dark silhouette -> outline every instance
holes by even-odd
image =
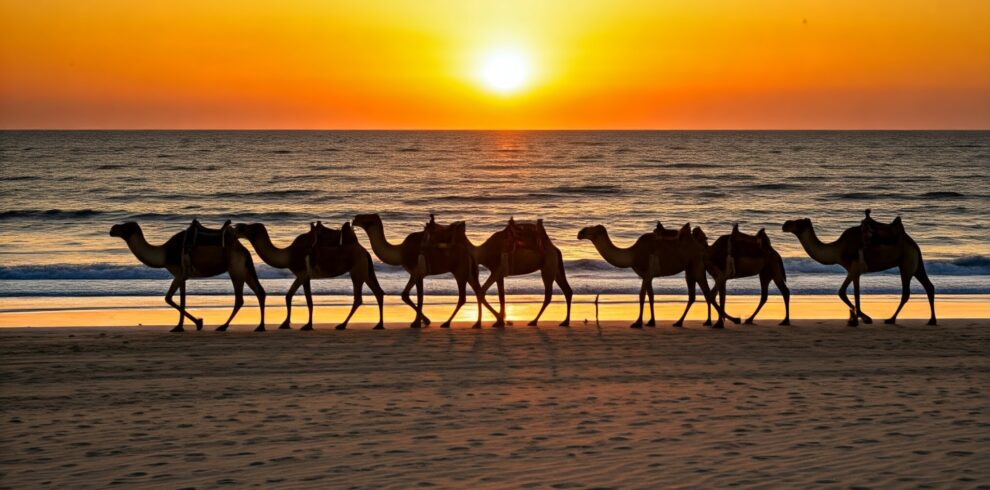
[[[850,309],[849,326],[856,326],[860,317],[867,325],[873,320],[860,309],[860,276],[866,273],[883,271],[895,267],[899,268],[902,284],[902,295],[900,303],[892,316],[884,322],[894,325],[897,316],[910,296],[910,279],[915,276],[925,289],[930,304],[931,316],[928,325],[937,325],[934,303],[935,289],[927,275],[919,246],[905,231],[899,218],[887,225],[872,220],[867,209],[866,218],[860,225],[846,229],[834,243],[823,243],[817,237],[810,219],[789,220],[782,225],[783,231],[795,234],[810,257],[824,265],[839,264],[846,270],[847,275],[838,292],[839,297]],[[846,291],[850,283],[854,285],[855,305],[849,301]]]
[[[684,271],[688,289],[688,304],[683,314],[673,326],[680,327],[695,298],[695,284],[700,285],[707,302],[714,303],[713,293],[708,287],[705,265],[705,248],[691,236],[689,224],[685,224],[674,237],[655,232],[644,234],[629,248],[617,248],[609,238],[606,228],[602,225],[583,228],[576,238],[590,240],[605,260],[614,266],[621,268],[632,268],[642,280],[642,284],[639,295],[640,310],[639,317],[630,327],[635,328],[642,328],[643,324],[644,295],[649,295],[651,319],[646,326],[655,326],[653,278],[673,275]],[[714,305],[720,316],[713,328],[724,328],[723,312],[720,306]]]
[[[761,228],[756,235],[749,235],[739,232],[738,225],[734,225],[731,234],[718,237],[709,247],[707,237],[700,227],[694,228],[693,233],[696,240],[707,247],[708,255],[707,270],[714,280],[713,290],[718,294],[719,306],[725,309],[726,282],[730,279],[748,277],[759,275],[761,290],[761,295],[759,303],[752,315],[744,321],[751,325],[767,299],[769,282],[773,281],[782,295],[785,306],[785,317],[779,325],[790,325],[789,316],[789,289],[786,284],[786,275],[781,256],[772,246],[765,230]],[[707,325],[711,324],[711,305],[709,305]],[[726,314],[734,323],[739,323],[737,319]]]
[[[188,229],[174,235],[162,245],[152,245],[147,242],[139,225],[133,221],[115,225],[110,229],[110,236],[124,239],[132,253],[145,265],[155,268],[164,268],[172,275],[173,280],[165,296],[166,302],[179,311],[179,322],[172,332],[182,332],[185,316],[194,322],[198,331],[202,329],[203,321],[190,314],[185,308],[186,284],[187,279],[212,277],[228,272],[234,288],[235,300],[233,310],[227,321],[215,330],[225,331],[243,304],[243,287],[246,282],[258,299],[261,312],[260,322],[255,331],[264,331],[265,292],[258,279],[250,253],[235,237],[228,220],[220,230],[206,229],[195,219]],[[180,302],[177,306],[172,299],[177,289],[180,293]]]
[[[363,214],[355,217],[352,224],[367,231],[374,254],[385,264],[400,266],[411,275],[402,293],[402,300],[416,311],[416,317],[410,326],[417,329],[424,324],[428,326],[431,320],[422,313],[423,295],[423,278],[432,275],[452,273],[458,285],[458,302],[451,316],[441,327],[448,328],[455,315],[466,301],[466,284],[470,284],[478,299],[478,318],[472,328],[481,328],[481,304],[485,305],[493,314],[498,315],[482,296],[478,276],[478,264],[474,259],[467,243],[465,222],[461,221],[446,225],[437,224],[433,219],[424,227],[424,231],[411,233],[398,245],[391,244],[385,237],[382,220],[378,214]],[[412,286],[416,286],[417,302],[413,303],[409,295]]]
[[[500,307],[496,319],[495,327],[505,326],[505,296],[504,281],[505,277],[529,274],[537,271],[541,272],[545,290],[542,307],[534,319],[528,324],[535,327],[551,300],[554,280],[560,286],[567,304],[567,314],[560,326],[570,326],[572,292],[565,275],[562,253],[552,242],[544,229],[542,220],[532,223],[515,222],[511,217],[505,229],[495,233],[479,246],[475,247],[468,241],[469,246],[476,261],[491,271],[489,277],[481,287],[481,294],[485,295],[493,283],[497,284]]]
[[[311,330],[313,326],[313,304],[311,288],[311,280],[337,277],[349,272],[353,287],[353,303],[349,313],[342,323],[335,327],[339,330],[345,329],[351,318],[362,303],[362,289],[366,283],[375,296],[379,311],[379,321],[374,328],[383,330],[383,301],[384,293],[377,280],[370,254],[358,243],[350,224],[345,222],[340,230],[326,228],[319,222],[310,225],[309,231],[296,237],[288,247],[280,248],[272,242],[265,225],[259,223],[234,225],[236,237],[247,239],[264,262],[273,267],[290,270],[296,278],[286,293],[286,317],[279,329],[291,329],[291,315],[292,299],[299,287],[303,287],[309,315],[308,320],[301,330]]]

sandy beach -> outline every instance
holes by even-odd
[[[985,320],[944,320],[935,328],[913,319],[898,326],[874,325],[853,329],[836,320],[804,320],[791,327],[760,325],[711,331],[692,321],[687,328],[628,329],[625,322],[562,328],[352,330],[255,334],[245,331],[172,335],[156,328],[45,328],[0,330],[0,416],[3,420],[0,486],[101,488],[119,483],[144,488],[217,487],[222,485],[351,488],[381,487],[604,488],[709,487],[909,487],[978,488],[990,484],[990,424],[987,389],[990,384],[990,331]]]

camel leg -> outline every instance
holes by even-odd
[[[306,279],[302,285],[307,305],[308,315],[308,320],[306,324],[300,329],[304,331],[308,331],[313,329],[313,301],[311,287],[311,279]]]
[[[838,294],[840,298],[847,306],[850,310],[850,316],[847,322],[848,326],[858,326],[858,318],[853,305],[848,298],[846,291],[849,285],[852,281],[852,275],[847,273],[847,276],[844,280],[839,289]]]
[[[675,327],[683,327],[683,322],[688,312],[695,301],[696,293],[695,287],[695,283],[694,279],[690,277],[690,274],[686,274],[686,281],[688,290],[688,294],[687,305],[682,315],[673,325]]]
[[[646,284],[652,280],[652,278],[643,278],[643,279],[639,293],[639,315],[637,319],[629,328],[643,328],[643,320],[642,322],[646,290]]]
[[[261,332],[265,331],[265,304],[266,294],[255,271],[253,264],[248,256],[247,260],[247,271],[246,284],[254,293],[259,303],[260,315],[259,326],[254,330],[257,332]]]
[[[176,305],[173,299],[174,295],[180,284],[180,279],[174,279],[166,293],[165,299],[166,303],[178,310],[179,314],[179,318],[177,326],[172,329],[171,332],[176,333],[185,331],[184,330],[183,326],[185,317],[188,314],[185,312],[184,295],[179,297],[182,301],[182,305]]]
[[[541,271],[541,273],[544,285],[544,299],[541,308],[536,316],[528,325],[531,326],[537,326],[540,318],[551,301],[552,297],[552,292],[554,277],[554,271],[553,271],[545,267]]]
[[[651,280],[647,285],[646,291],[649,302],[651,318],[645,325],[649,327],[655,327],[656,323],[655,316],[654,291]]]
[[[232,278],[233,285],[234,289],[235,299],[234,305],[231,314],[225,323],[216,329],[218,331],[226,331],[232,321],[243,305],[244,302],[243,297],[243,293],[244,281],[239,278]]]
[[[298,276],[290,286],[285,296],[287,310],[285,319],[278,328],[281,329],[291,329],[291,314],[292,302],[294,295],[303,282]]]
[[[745,324],[753,324],[755,318],[767,301],[768,295],[768,289],[770,278],[767,274],[760,273],[761,296],[757,307],[750,317],[745,320]]]
[[[571,308],[573,292],[566,278],[562,257],[558,250],[558,258],[556,266],[556,281],[563,293],[566,303],[566,315],[564,321],[559,325],[563,327],[570,327]]]
[[[401,298],[405,303],[416,311],[417,314],[414,320],[410,325],[411,328],[420,328],[420,311],[410,297],[410,292],[412,288],[416,283],[416,278],[411,275],[401,294]]]
[[[713,291],[709,288],[706,275],[703,267],[700,271],[696,272],[696,276],[701,278],[697,281],[701,288],[705,296],[707,301],[713,303],[718,314],[718,321],[711,328],[719,329],[724,328],[724,319],[726,315],[723,308],[719,305],[714,303],[715,300]]]
[[[353,301],[351,310],[343,322],[335,327],[338,330],[344,330],[352,317],[359,307],[363,304],[362,289],[364,282],[363,278],[358,276],[356,277],[352,272],[351,276],[353,288]]]
[[[779,325],[784,326],[790,325],[789,312],[790,291],[782,275],[778,273],[773,279],[776,286],[782,295],[785,307],[785,318],[781,321]]]
[[[422,312],[423,308],[425,287],[423,277],[418,277],[416,283],[417,301],[417,305],[416,307],[418,315],[417,322],[422,321],[424,325],[428,326],[429,324],[428,320],[425,317]]]
[[[512,322],[506,320],[506,315],[505,286],[504,279],[499,279],[497,282],[497,290],[500,306],[500,310],[497,316],[495,327],[503,327],[507,325],[512,325]]]
[[[484,305],[492,315],[499,315],[485,297],[485,290],[481,289],[481,285],[478,281],[478,268],[477,264],[473,264],[471,268],[468,269],[467,283],[471,285],[471,289],[473,289],[475,298],[478,300],[478,318],[471,327],[474,328],[481,328],[481,305]]]
[[[931,314],[928,325],[933,326],[937,325],[935,310],[935,289],[926,272],[924,266],[919,257],[919,261],[918,268],[915,275],[924,288],[929,301]]]
[[[895,324],[897,316],[910,297],[910,281],[912,276],[910,271],[907,271],[901,267],[900,272],[902,284],[902,296],[899,305],[891,317],[885,320],[884,324]]]
[[[869,324],[868,320],[867,322],[861,311],[860,278],[859,274],[853,278],[854,298],[855,308],[855,312],[858,317],[863,318],[865,323]]]
[[[466,281],[460,278],[454,278],[457,280],[458,294],[458,301],[449,319],[441,325],[441,328],[450,328],[450,325],[453,319],[466,301]],[[476,324],[473,328],[480,328],[480,324]]]
[[[707,313],[707,318],[703,325],[706,326],[711,326],[712,324],[711,316],[712,310],[712,305],[706,301]],[[718,280],[716,280],[715,287],[717,291],[718,285]]]
[[[365,278],[365,283],[368,285],[375,297],[377,302],[379,313],[379,322],[372,328],[377,330],[384,329],[383,318],[383,301],[385,293],[378,282],[370,255],[365,255],[366,262],[368,271]]]
[[[729,315],[725,310],[727,292],[727,283],[728,277],[723,277],[720,282],[716,282],[712,291],[714,296],[717,291],[719,306],[722,310],[723,317],[728,319],[737,325],[741,323],[741,318]]]

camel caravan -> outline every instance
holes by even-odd
[[[186,310],[186,281],[229,274],[236,300],[228,320],[215,330],[225,331],[243,305],[243,289],[246,284],[257,297],[261,311],[260,322],[255,331],[265,331],[265,294],[249,251],[239,240],[246,240],[268,266],[290,271],[295,278],[285,296],[287,314],[279,329],[291,329],[292,298],[302,286],[309,315],[301,330],[313,330],[312,280],[349,275],[353,285],[353,302],[347,317],[335,328],[343,330],[362,303],[362,289],[367,284],[377,301],[378,322],[373,329],[384,329],[383,302],[385,294],[377,280],[372,256],[359,242],[353,226],[365,230],[375,256],[385,264],[402,267],[410,276],[400,296],[416,313],[411,328],[430,326],[431,320],[423,313],[424,277],[451,273],[457,285],[458,297],[453,313],[441,326],[447,328],[466,301],[466,290],[469,285],[477,300],[477,319],[472,328],[480,328],[483,306],[495,316],[493,327],[505,327],[505,278],[539,272],[545,288],[542,306],[529,325],[535,327],[552,299],[554,282],[563,291],[567,313],[560,326],[569,327],[573,292],[567,281],[562,253],[552,242],[541,220],[521,223],[511,218],[505,227],[477,246],[467,237],[465,221],[438,224],[432,214],[422,231],[410,233],[398,245],[388,241],[379,214],[362,214],[334,230],[317,221],[284,248],[273,243],[264,223],[233,224],[228,220],[218,229],[206,228],[196,220],[161,245],[150,245],[137,222],[129,222],[112,226],[110,236],[122,238],[138,260],[149,267],[166,269],[173,278],[164,300],[179,312],[178,324],[170,331],[182,332],[187,318],[201,331],[204,322]],[[782,257],[773,247],[765,228],[750,236],[734,226],[731,233],[717,237],[711,244],[703,230],[688,223],[677,229],[667,229],[658,221],[656,227],[625,248],[613,244],[604,225],[581,228],[576,238],[590,241],[604,260],[616,268],[630,268],[642,281],[639,291],[639,315],[631,328],[655,327],[653,278],[685,274],[688,304],[674,326],[681,327],[696,298],[696,286],[701,288],[708,310],[707,326],[723,329],[726,318],[737,325],[742,320],[724,312],[728,280],[758,276],[761,288],[760,303],[744,323],[751,324],[767,300],[769,283],[773,282],[783,297],[786,315],[779,325],[790,325],[790,295]],[[816,235],[810,219],[785,221],[781,230],[794,234],[810,257],[821,264],[842,266],[847,274],[837,293],[849,309],[849,326],[873,322],[860,308],[860,276],[897,267],[902,278],[902,296],[895,313],[884,323],[893,324],[910,295],[910,278],[917,278],[924,288],[932,311],[928,325],[935,325],[934,288],[926,273],[919,245],[907,234],[899,216],[890,225],[873,220],[869,209],[859,225],[846,229],[834,243],[823,243]],[[497,311],[487,300],[487,291],[495,284],[500,305]],[[490,273],[483,285],[479,279],[480,266]],[[646,298],[649,302],[650,319],[643,323]],[[846,289],[853,284],[855,301],[849,301]],[[416,301],[409,295],[415,287]],[[712,308],[718,316],[712,323]]]

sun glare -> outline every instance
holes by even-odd
[[[503,94],[507,94],[518,91],[525,85],[529,77],[528,59],[522,52],[514,50],[498,50],[487,53],[481,61],[479,73],[480,79],[487,89]]]

